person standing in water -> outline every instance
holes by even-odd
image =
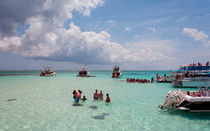
[[[99,99],[99,95],[97,90],[96,90],[93,96],[93,99],[98,100]]]
[[[105,102],[110,103],[111,101],[109,95],[110,94],[106,94],[107,98],[106,98]]]
[[[76,96],[78,99],[81,99],[81,91],[79,89]]]
[[[73,97],[75,100],[77,93],[77,91],[75,89],[73,92]]]
[[[99,99],[102,100],[103,100],[103,94],[101,90],[99,94]]]

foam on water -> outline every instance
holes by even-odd
[[[167,91],[176,89],[168,83],[153,83],[149,84],[127,83],[123,80],[128,77],[131,78],[143,78],[148,79],[152,77],[157,73],[162,74],[166,72],[148,71],[124,71],[124,76],[120,79],[111,79],[111,71],[90,71],[90,75],[95,75],[98,77],[86,78],[82,78],[76,77],[77,72],[57,72],[56,77],[39,77],[38,75],[24,76],[0,76],[0,130],[71,130],[129,130],[201,130],[210,130],[210,113],[192,113],[173,110],[169,111],[162,111],[157,108],[159,104],[163,104]],[[83,91],[82,95],[86,96],[88,100],[81,105],[83,106],[72,106],[73,102],[72,93],[74,89]],[[107,104],[103,101],[95,101],[92,99],[95,89],[102,90],[104,94],[110,93],[111,103]],[[181,89],[184,90],[197,90],[195,89]]]

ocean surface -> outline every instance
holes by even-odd
[[[39,77],[39,71],[0,71],[0,131],[17,131],[28,130],[35,131],[39,130],[48,131],[116,131],[140,131],[138,130],[166,131],[170,130],[175,131],[195,131],[200,130],[205,131],[210,131],[210,113],[195,113],[173,110],[159,110],[158,105],[163,104],[166,95],[168,91],[178,89],[167,83],[152,83],[146,84],[132,83],[128,83],[124,80],[127,78],[152,79],[157,73],[161,75],[169,72],[165,71],[123,71],[123,76],[119,79],[115,79],[111,78],[111,71],[89,71],[89,75],[96,75],[96,77],[84,78],[76,77],[78,71],[56,71],[56,77]],[[74,89],[83,91],[82,96],[85,95],[88,100],[80,106],[74,106],[73,103],[72,92]],[[107,104],[103,101],[93,101],[93,94],[96,89],[102,90],[104,94],[110,93],[111,103]],[[198,89],[181,88],[181,90],[196,90]]]

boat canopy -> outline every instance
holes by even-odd
[[[185,70],[190,70],[188,71],[197,70],[210,70],[210,66],[185,66],[180,69]]]

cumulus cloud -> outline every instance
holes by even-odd
[[[208,39],[208,35],[203,32],[204,31],[199,31],[195,28],[184,28],[182,32],[184,34],[192,38],[196,41],[198,41],[202,43],[206,46],[210,46],[210,41]]]
[[[72,18],[72,11],[74,10],[78,11],[84,15],[89,17],[91,9],[103,4],[103,0],[64,0],[60,1],[52,0],[40,0],[29,2],[26,7],[21,10],[23,5],[24,0],[15,0],[14,3],[4,1],[0,1],[0,5],[4,5],[5,9],[0,9],[4,11],[7,15],[6,24],[2,24],[2,19],[6,17],[0,13],[0,51],[20,54],[25,57],[35,59],[42,59],[58,61],[69,61],[77,63],[95,64],[112,63],[124,63],[135,62],[144,63],[154,61],[165,60],[169,59],[168,55],[171,53],[173,48],[170,40],[142,41],[134,43],[129,43],[122,45],[119,43],[111,41],[111,35],[105,31],[96,32],[90,31],[81,31],[80,27],[71,22],[69,29],[64,28],[63,24],[67,19]],[[15,29],[17,25],[25,25],[27,24],[31,25],[29,27],[21,37],[15,36]],[[23,13],[23,16],[19,17],[14,17],[16,14]],[[18,4],[13,8],[9,7],[14,4]],[[3,26],[8,26],[8,27],[6,32]],[[10,15],[6,13],[10,11]],[[109,22],[113,24],[113,21]]]
[[[103,4],[103,0],[64,0],[60,1],[54,0],[11,0],[13,1],[7,0],[2,0],[0,3],[0,38],[2,35],[2,37],[10,35],[14,35],[16,32],[15,30],[17,25],[22,26],[26,25],[27,23],[32,24],[30,23],[29,23],[28,19],[42,17],[43,19],[42,20],[51,25],[55,24],[56,25],[63,24],[64,21],[69,18],[72,18],[72,11],[74,10],[78,11],[84,15],[87,16],[91,15],[90,14],[90,10],[99,6]]]
[[[37,33],[37,31],[42,30],[42,24],[36,24],[32,25],[22,37],[15,37],[5,38],[0,41],[0,50],[6,52],[11,52],[20,54],[26,57],[37,59],[43,59],[59,61],[71,61],[77,63],[98,64],[119,62],[117,63],[136,62],[149,62],[159,60],[164,60],[168,59],[167,54],[171,52],[172,48],[170,45],[171,41],[143,41],[135,43],[128,43],[123,46],[121,44],[111,41],[111,35],[104,31],[98,33],[94,32],[82,32],[79,27],[72,23],[71,23],[69,29],[57,28],[55,31],[42,34]],[[34,31],[33,27],[36,29]]]

